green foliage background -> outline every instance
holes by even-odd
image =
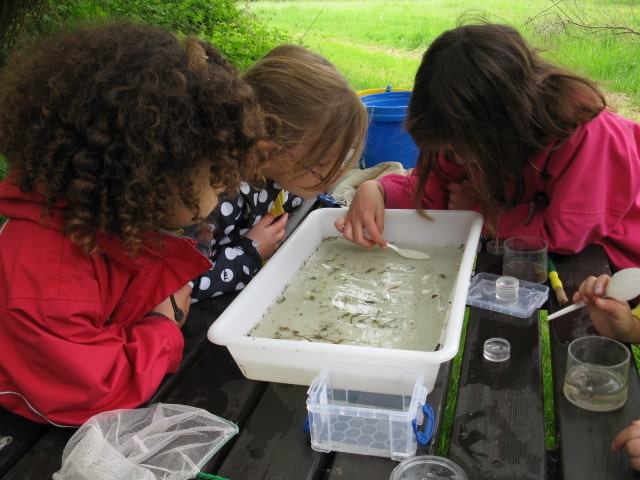
[[[196,35],[210,41],[214,45],[226,56],[228,60],[242,70],[246,68],[276,45],[289,41],[289,37],[284,33],[264,23],[234,0],[94,0],[92,12],[83,11],[90,17],[105,17],[117,20],[131,20],[155,25],[182,35]]]
[[[19,15],[8,30],[0,33],[0,65],[4,64],[6,57],[12,49],[19,48],[37,36],[55,31],[68,23],[100,20],[105,19],[139,22],[159,26],[180,35],[195,35],[207,40],[217,47],[231,63],[244,70],[276,45],[292,41],[289,36],[261,20],[244,7],[243,3],[231,0],[10,0],[0,0],[6,3],[0,7],[0,13],[7,13],[9,2],[23,5]],[[7,175],[7,163],[0,154],[0,180]]]
[[[0,62],[4,59],[11,48],[18,48],[36,36],[54,31],[68,22],[108,19],[138,22],[155,25],[182,35],[197,35],[213,43],[230,61],[243,70],[276,45],[290,41],[290,36],[257,17],[246,8],[244,3],[232,0],[19,0],[2,0],[9,2],[28,4],[26,14],[16,20],[19,28],[10,31],[11,38],[1,38],[4,32],[0,32]]]

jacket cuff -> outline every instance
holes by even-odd
[[[250,267],[254,273],[261,268],[263,260],[257,250],[257,247],[253,240],[243,236],[237,240],[237,245],[243,250],[250,260]]]

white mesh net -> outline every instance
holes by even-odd
[[[238,426],[204,410],[184,405],[158,404],[152,407],[127,410],[117,410],[101,413],[89,419],[71,438],[64,448],[61,470],[53,475],[53,480],[185,480],[195,477],[204,465],[226,442],[230,437],[238,433]]]

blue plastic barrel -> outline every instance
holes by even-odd
[[[411,91],[388,91],[360,97],[367,109],[369,120],[369,124],[366,143],[360,163],[362,168],[370,167],[379,163],[393,161],[401,163],[406,169],[415,167],[419,151],[413,140],[405,129],[403,123],[406,117],[409,100],[411,96]]]

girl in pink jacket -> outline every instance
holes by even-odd
[[[592,243],[602,244],[615,268],[640,266],[640,125],[606,110],[605,98],[594,83],[547,62],[528,46],[517,31],[507,26],[483,23],[466,25],[444,32],[429,47],[417,72],[406,121],[407,129],[422,152],[415,171],[409,176],[389,175],[378,181],[367,181],[358,188],[346,216],[336,221],[336,228],[348,239],[367,247],[387,244],[382,234],[385,208],[448,209],[472,209],[484,214],[486,236],[503,239],[516,235],[533,235],[546,238],[551,252],[572,255]]]
[[[7,219],[0,229],[0,407],[30,419],[60,425],[79,425],[98,412],[138,406],[150,399],[167,373],[176,371],[181,360],[184,342],[181,331],[190,303],[189,281],[212,266],[189,239],[177,237],[169,232],[202,220],[212,211],[223,188],[236,191],[241,179],[255,182],[260,179],[257,146],[264,136],[262,115],[251,89],[238,77],[234,68],[210,45],[194,38],[183,39],[154,27],[116,24],[70,31],[45,39],[10,60],[0,77],[0,151],[10,166],[9,176],[0,184],[0,214]]]

